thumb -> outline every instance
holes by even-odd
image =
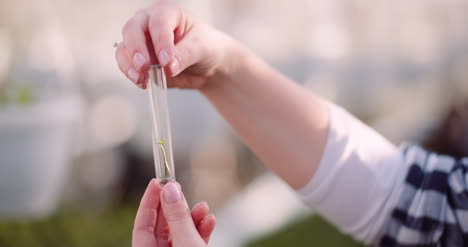
[[[193,222],[190,210],[183,194],[181,193],[180,186],[177,182],[170,182],[163,187],[162,194],[163,199],[161,203],[162,207],[169,229],[173,245],[174,246],[206,246],[199,234]]]
[[[172,76],[176,76],[187,68],[196,63],[200,60],[202,53],[201,45],[199,39],[195,38],[195,34],[192,32],[190,32],[181,40],[175,45],[174,50],[174,58],[170,64],[169,68]]]

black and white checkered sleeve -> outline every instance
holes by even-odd
[[[404,185],[399,192],[398,202],[385,226],[384,233],[379,245],[386,247],[401,247],[468,246],[468,158],[457,160],[450,157],[434,154],[416,146],[404,145],[403,150],[406,163],[409,166]]]

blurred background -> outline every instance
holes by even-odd
[[[147,184],[154,175],[147,94],[125,79],[118,70],[114,57],[113,43],[121,40],[121,27],[135,11],[150,4],[151,0],[59,0],[0,0],[0,246],[130,246],[131,230],[138,202]],[[462,0],[392,0],[276,0],[180,0],[181,4],[196,15],[239,40],[275,67],[306,87],[342,105],[396,144],[404,141],[418,143],[438,152],[460,157],[468,154],[468,0]],[[207,200],[219,220],[213,237],[211,246],[359,246],[301,204],[290,189],[262,166],[202,96],[195,91],[170,90],[170,105],[176,174],[191,204]]]

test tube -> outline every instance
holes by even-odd
[[[172,145],[168,104],[167,91],[167,86],[166,77],[163,68],[159,65],[151,65],[149,72],[149,76],[148,91],[153,124],[152,129],[152,140],[154,161],[156,174],[156,178],[160,179],[162,184],[165,184],[170,181],[175,179]]]

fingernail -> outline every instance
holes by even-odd
[[[151,183],[152,183],[157,186],[160,184],[160,179],[155,179],[154,177],[151,181]]]
[[[177,58],[176,57],[170,66],[170,68],[172,75],[176,75],[178,73],[179,69],[179,63]]]
[[[130,80],[131,80],[138,85],[139,73],[134,69],[132,68],[128,70],[128,76]]]
[[[164,198],[166,202],[167,203],[171,204],[176,202],[180,200],[182,198],[179,189],[176,184],[171,182],[171,183],[166,184],[163,188],[164,192]]]
[[[159,53],[158,60],[160,64],[160,65],[164,67],[165,66],[169,63],[170,59],[169,55],[165,50],[161,50]]]
[[[200,202],[196,204],[192,209],[192,210],[198,207],[202,207],[203,206],[208,207],[208,206],[207,202]]]
[[[146,59],[144,55],[140,53],[136,53],[134,56],[134,63],[135,67],[139,70],[143,69],[142,68],[145,64],[146,63]]]

